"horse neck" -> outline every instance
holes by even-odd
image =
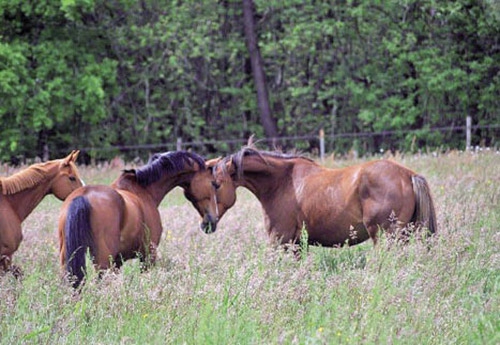
[[[146,188],[153,201],[156,204],[157,208],[164,198],[170,191],[176,187],[184,184],[189,182],[192,178],[194,172],[186,171],[182,171],[184,172],[179,172],[172,175],[166,175],[156,182],[150,184]]]
[[[241,178],[235,181],[237,186],[241,186],[246,188],[251,192],[262,202],[279,195],[278,190],[286,188],[291,184],[291,173],[293,170],[294,164],[294,160],[287,160],[276,158],[267,158],[268,163],[262,161],[262,159],[258,157],[247,157],[242,165],[243,169]]]
[[[3,196],[9,200],[12,207],[15,211],[22,222],[30,213],[31,213],[47,194],[50,194],[50,190],[53,177],[54,179],[54,175],[51,170],[50,173],[41,181],[35,185],[29,188],[24,189],[16,193],[8,195]]]

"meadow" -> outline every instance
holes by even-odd
[[[24,239],[13,261],[24,270],[24,277],[18,281],[10,275],[0,277],[0,344],[351,344],[500,344],[500,153],[486,151],[472,153],[456,152],[436,155],[398,156],[394,159],[425,176],[431,186],[438,216],[438,233],[429,246],[414,238],[406,245],[390,245],[384,236],[376,247],[370,242],[351,247],[333,248],[310,247],[306,257],[298,262],[292,255],[271,247],[266,235],[259,203],[248,191],[239,188],[237,201],[220,222],[217,232],[207,235],[198,230],[199,216],[178,188],[167,195],[160,207],[164,232],[159,248],[160,258],[155,268],[141,274],[138,260],[128,261],[119,272],[107,272],[100,281],[92,269],[80,295],[74,294],[71,287],[61,279],[56,228],[61,202],[51,196],[47,197],[23,224]],[[120,172],[116,169],[79,167],[85,183],[110,183]],[[333,160],[329,158],[324,164],[331,167],[347,166],[362,160]]]

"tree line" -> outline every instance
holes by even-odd
[[[109,158],[119,153],[117,147],[175,142],[178,137],[186,141],[219,140],[248,137],[254,133],[257,138],[312,135],[324,128],[325,135],[393,131],[396,135],[368,137],[361,142],[346,138],[336,141],[326,148],[331,151],[349,150],[354,145],[363,153],[383,148],[405,150],[442,146],[457,148],[463,147],[463,138],[446,131],[434,131],[435,127],[464,126],[466,116],[470,115],[475,125],[485,126],[498,123],[500,104],[500,5],[495,0],[392,0],[388,1],[368,0],[139,0],[0,0],[0,161],[21,156],[61,155],[73,148],[86,147],[97,158]],[[499,129],[482,127],[472,133],[475,144],[498,145]],[[201,154],[221,153],[233,148],[223,144],[198,148]]]

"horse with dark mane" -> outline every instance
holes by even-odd
[[[218,189],[216,194],[223,197],[225,204],[219,206],[218,219],[236,202],[236,188],[241,186],[246,188],[255,195],[260,202],[264,213],[266,229],[271,239],[280,243],[298,243],[303,229],[307,230],[308,244],[327,246],[355,245],[371,238],[375,244],[380,228],[391,234],[401,234],[417,227],[425,227],[429,233],[436,233],[436,215],[429,187],[424,177],[395,162],[388,160],[378,160],[340,169],[331,169],[323,167],[312,160],[301,156],[272,152],[260,151],[252,147],[245,147],[240,151],[222,159],[214,169],[215,185]],[[407,227],[412,222],[415,226]]]
[[[81,188],[70,195],[62,206],[59,223],[60,257],[61,263],[73,280],[73,287],[78,287],[85,276],[85,256],[88,248],[96,269],[101,270],[109,268],[113,265],[118,268],[128,259],[139,257],[145,269],[154,263],[156,258],[156,250],[162,234],[162,226],[158,207],[167,193],[177,186],[182,187],[187,198],[198,201],[196,207],[215,215],[211,181],[213,180],[212,174],[206,167],[205,161],[199,155],[189,152],[177,151],[152,155],[147,165],[137,169],[125,170],[110,186],[102,185],[91,185]],[[198,193],[207,194],[207,198],[199,197]],[[207,217],[206,222],[213,221]]]
[[[0,178],[1,191],[0,196],[0,273],[11,271],[16,277],[22,273],[19,268],[11,264],[13,254],[18,248],[22,240],[22,231],[21,224],[47,194],[54,194],[58,199],[63,200],[74,190],[82,186],[83,184],[75,164],[79,151],[72,151],[66,158],[35,164],[9,177]]]

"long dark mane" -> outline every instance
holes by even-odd
[[[284,160],[299,159],[303,159],[309,162],[316,164],[312,159],[296,153],[284,153],[280,151],[265,151],[259,150],[252,145],[250,146],[245,146],[239,151],[231,155],[226,157],[218,163],[224,170],[227,166],[227,162],[231,162],[234,164],[238,178],[240,178],[243,174],[243,161],[245,157],[252,156],[256,156],[260,158],[264,163],[269,164],[268,158],[280,159]]]
[[[158,181],[164,174],[173,174],[185,170],[187,165],[191,167],[196,163],[201,171],[205,169],[205,162],[202,157],[194,153],[186,151],[170,151],[172,152],[158,153],[153,155],[150,159],[147,165],[136,170],[135,173],[138,183],[142,186],[146,186]]]

